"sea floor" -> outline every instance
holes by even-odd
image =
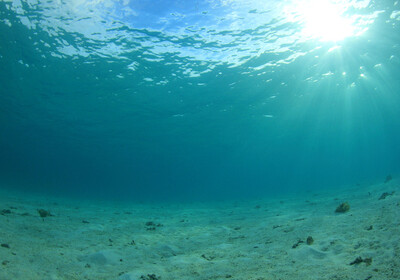
[[[251,280],[322,279],[337,280],[400,279],[400,183],[393,180],[385,184],[363,185],[344,189],[328,190],[256,200],[213,203],[171,204],[108,203],[13,193],[0,191],[0,280],[36,279],[45,280],[67,279],[114,280],[135,280],[218,279]],[[336,214],[335,209],[343,202],[349,202],[350,211]]]

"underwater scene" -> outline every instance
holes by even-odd
[[[221,279],[244,280],[373,280],[400,279],[400,1],[368,0],[0,0],[0,280],[217,280]]]

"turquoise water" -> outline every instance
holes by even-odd
[[[153,200],[238,198],[383,181],[389,173],[394,177],[400,172],[400,3],[392,1],[181,1],[33,1],[3,1],[0,5],[0,180],[2,187],[67,195]]]

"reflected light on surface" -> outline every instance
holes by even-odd
[[[303,36],[309,38],[317,38],[323,41],[340,41],[347,37],[354,35],[355,31],[352,20],[343,16],[343,14],[346,10],[348,5],[345,1],[321,0],[314,0],[310,1],[300,1],[295,3],[294,14],[294,18],[303,26],[302,33]]]

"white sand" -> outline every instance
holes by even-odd
[[[0,209],[12,212],[0,214],[0,243],[8,244],[10,248],[0,247],[0,280],[31,279],[87,279],[96,280],[213,279],[261,280],[312,279],[353,280],[376,279],[400,279],[400,182],[392,182],[368,186],[358,186],[352,189],[325,191],[252,201],[242,201],[206,204],[177,204],[171,205],[111,203],[71,200],[1,192]],[[336,206],[345,201],[352,207],[348,213],[335,213]],[[373,259],[371,264],[362,263],[350,265],[357,257]],[[41,208],[48,210],[55,216],[41,218],[37,212]],[[382,192],[396,192],[379,201]],[[315,242],[309,246],[305,242],[308,236],[312,236]],[[300,240],[304,241],[295,248],[291,247]],[[147,221],[155,224],[146,226]]]

